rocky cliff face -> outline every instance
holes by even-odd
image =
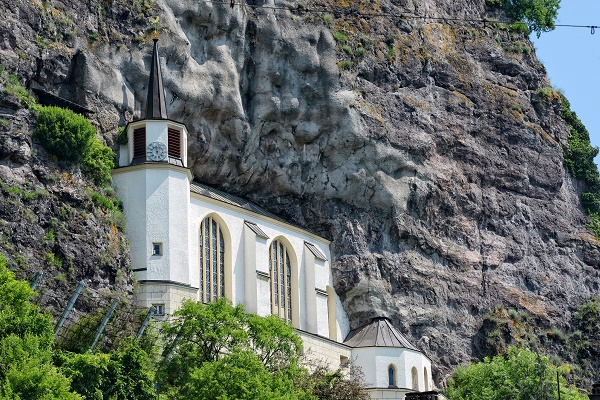
[[[248,0],[246,5],[190,0],[84,2],[67,0],[36,3],[2,0],[8,23],[0,29],[0,52],[5,67],[57,94],[96,110],[94,119],[107,142],[113,144],[117,126],[139,114],[145,94],[152,30],[158,27],[170,118],[186,122],[190,133],[189,162],[197,179],[252,199],[287,218],[331,239],[336,288],[355,327],[376,316],[387,316],[432,357],[437,368],[435,380],[442,383],[452,367],[482,355],[476,339],[484,315],[498,303],[529,313],[540,327],[569,329],[574,311],[591,295],[600,292],[599,244],[585,228],[586,218],[580,207],[578,183],[567,174],[561,163],[569,129],[561,118],[559,101],[538,90],[550,84],[526,36],[497,25],[451,21],[442,18],[482,19],[492,17],[483,0],[355,0],[313,0],[306,2]]]

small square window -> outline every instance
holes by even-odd
[[[158,256],[162,255],[162,243],[153,243],[152,251],[152,255],[154,256]]]
[[[163,316],[165,315],[164,308],[164,304],[155,304],[151,305],[154,307],[154,315],[157,316]]]

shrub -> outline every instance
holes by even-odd
[[[326,13],[321,16],[323,21],[325,25],[329,28],[333,27],[333,16],[330,14]]]
[[[126,145],[128,142],[127,131],[126,133],[125,127],[122,127],[122,126],[118,128],[118,135],[116,141],[119,145]]]
[[[509,25],[508,28],[510,31],[515,32],[528,34],[529,33],[529,29],[528,29],[526,24],[522,22],[516,22]]]
[[[350,60],[344,60],[340,62],[340,68],[345,70],[349,70],[352,68],[353,64]]]
[[[96,137],[96,130],[86,118],[67,109],[52,106],[48,107],[36,107],[37,117],[35,123],[35,136],[47,150],[62,159],[81,163],[82,170],[100,186],[111,182],[111,172],[114,167],[114,152],[108,147],[103,145]]]
[[[86,118],[67,109],[51,106],[46,107],[38,107],[35,125],[36,129],[34,135],[48,151],[63,159],[73,161],[83,161],[87,155],[91,145],[95,137],[96,130]]]
[[[538,89],[535,93],[537,97],[546,102],[551,102],[555,100],[561,100],[561,93],[550,86],[545,86],[543,87]]]
[[[98,139],[94,138],[90,147],[82,163],[83,171],[89,175],[97,184],[102,185],[110,183],[112,178],[111,172],[114,167],[114,152],[108,147],[103,145]]]
[[[396,54],[395,49],[394,47],[390,47],[386,53],[386,59],[391,62],[392,60],[393,62],[396,58]]]

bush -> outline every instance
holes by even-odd
[[[40,140],[43,147],[60,158],[67,160],[80,162],[85,159],[96,135],[96,130],[86,118],[67,109],[52,106],[37,108],[37,117],[35,123],[35,137]]]
[[[114,152],[108,147],[104,145],[97,139],[95,137],[82,163],[83,171],[89,175],[98,185],[104,185],[110,183],[112,178],[111,172],[114,167]]]
[[[96,137],[96,130],[86,118],[70,110],[58,107],[51,106],[47,107],[36,107],[35,137],[40,140],[43,147],[60,158],[66,160],[80,163],[83,171],[99,185],[103,185],[111,182],[111,172],[114,167],[114,152],[108,147],[103,145]]]

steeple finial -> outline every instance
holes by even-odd
[[[158,53],[158,38],[154,38],[154,44],[149,81],[147,97],[146,119],[168,119],[167,115],[165,97]]]

